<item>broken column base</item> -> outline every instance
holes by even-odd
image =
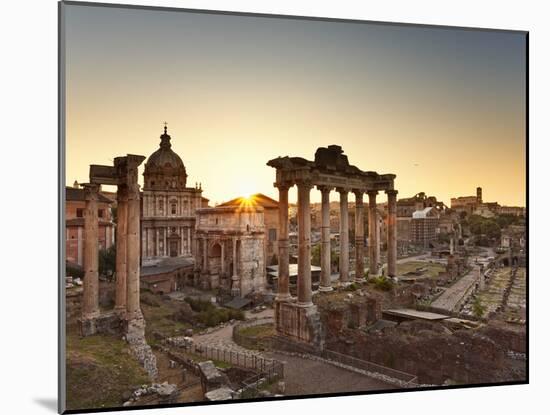
[[[278,336],[282,342],[290,346],[295,342],[296,348],[300,350],[304,348],[314,351],[321,351],[324,347],[324,338],[322,332],[322,326],[319,313],[316,306],[312,305],[305,307],[301,306],[294,302],[287,302],[279,301],[275,303],[275,323]]]
[[[84,337],[90,336],[96,334],[108,334],[121,335],[123,332],[123,326],[119,315],[114,312],[105,312],[92,317],[83,317],[78,320],[78,324],[81,336]]]
[[[145,320],[141,315],[140,317],[125,321],[126,334],[125,338],[130,347],[132,353],[142,366],[147,372],[151,380],[156,379],[158,372],[156,361],[156,357],[145,339]]]

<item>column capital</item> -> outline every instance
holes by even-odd
[[[128,189],[127,185],[123,184],[117,186],[117,191],[116,198],[117,196],[117,201],[122,202],[124,202],[128,201]]]
[[[85,200],[89,201],[94,200],[98,200],[99,190],[99,186],[98,184],[90,183],[86,183],[81,185],[84,189],[85,193]]]
[[[313,188],[313,184],[311,180],[307,179],[305,179],[297,182],[296,184],[299,189],[310,190]]]
[[[372,189],[371,190],[367,190],[367,192],[365,193],[367,193],[369,197],[374,197],[378,194],[378,190]]]
[[[396,196],[398,193],[398,191],[394,189],[389,189],[384,192],[389,196]]]
[[[342,187],[338,187],[337,186],[336,191],[341,194],[346,194],[350,192],[350,190],[351,189]]]
[[[276,182],[274,183],[274,187],[275,187],[281,191],[287,190],[288,191],[292,186],[293,188],[294,183],[288,182]]]
[[[363,196],[365,192],[362,190],[357,189],[353,189],[352,191],[354,194],[356,198],[362,198],[362,196]]]
[[[330,193],[334,188],[333,186],[321,185],[317,185],[316,188],[322,193]]]

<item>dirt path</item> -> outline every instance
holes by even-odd
[[[235,343],[232,338],[233,327],[240,322],[236,322],[204,334],[193,335],[193,339],[196,344],[202,344],[234,351],[244,352],[244,353],[261,355],[259,352],[243,348]],[[252,313],[247,311],[245,315],[247,321],[256,318],[273,317],[274,309],[267,309],[257,313]]]
[[[344,369],[340,368],[324,362],[307,359],[274,352],[269,352],[266,356],[282,361],[286,361],[285,370],[285,382],[286,386],[285,395],[295,395],[328,393],[361,392],[377,390],[383,390],[396,389],[396,387],[378,380]]]

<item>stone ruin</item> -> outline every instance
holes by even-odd
[[[90,183],[84,184],[86,199],[84,222],[84,267],[85,275],[83,285],[82,312],[79,324],[81,336],[88,336],[99,333],[111,333],[124,334],[132,352],[153,379],[157,376],[156,358],[145,339],[145,321],[140,308],[140,194],[138,182],[138,168],[145,158],[139,155],[128,155],[115,158],[113,166],[90,165]],[[101,184],[117,186],[116,275],[115,309],[104,313],[99,310],[98,239],[98,197]]]
[[[379,273],[379,252],[376,248],[379,244],[376,229],[377,212],[376,199],[378,191],[385,191],[388,197],[388,277],[396,277],[397,240],[396,235],[396,202],[397,192],[394,188],[395,174],[381,174],[371,171],[363,171],[350,164],[341,147],[336,145],[331,145],[325,148],[318,148],[315,154],[315,162],[298,157],[279,157],[270,161],[266,164],[276,169],[276,180],[274,185],[279,191],[279,218],[278,247],[279,251],[278,288],[275,311],[276,327],[278,334],[289,340],[310,345],[317,350],[323,349],[322,326],[317,308],[312,302],[311,257],[311,236],[310,191],[315,186],[321,191],[322,199],[321,264],[320,292],[328,292],[333,290],[330,277],[330,240],[329,195],[334,188],[340,195],[340,283],[345,284],[349,283],[349,252],[348,195],[351,191],[355,196],[355,281],[360,282],[365,281],[364,249],[364,229],[363,220],[364,210],[363,197],[366,192],[369,198],[368,211],[369,231],[369,274],[373,276]],[[289,289],[289,264],[288,189],[295,185],[298,189],[298,263],[297,298],[292,298]]]

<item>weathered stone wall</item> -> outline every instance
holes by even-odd
[[[264,251],[264,234],[256,236],[241,238],[241,260],[238,269],[238,274],[240,278],[241,288],[241,296],[244,296],[253,291],[264,291],[266,283],[266,273]]]
[[[463,330],[452,333],[441,324],[418,321],[402,323],[395,328],[369,334],[360,330],[346,329],[335,331],[333,325],[327,325],[326,348],[335,351],[416,375],[420,383],[431,384],[441,384],[445,382],[460,383],[481,383],[517,380],[522,376],[505,364],[507,346],[497,343],[498,335],[480,330]]]

